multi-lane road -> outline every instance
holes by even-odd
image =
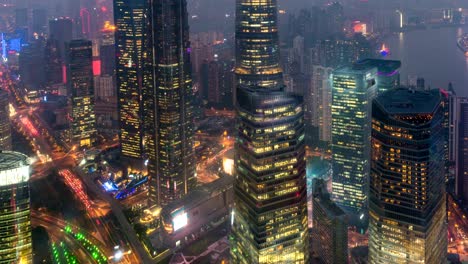
[[[93,230],[85,230],[89,233],[88,237],[98,244],[108,257],[112,257],[114,249],[116,245],[129,254],[124,255],[120,263],[151,263],[149,262],[142,262],[128,247],[123,237],[115,232],[114,222],[106,220],[106,215],[115,212],[116,204],[110,204],[106,201],[92,200],[88,195],[86,190],[81,183],[81,179],[70,169],[77,165],[77,154],[74,147],[68,152],[61,151],[55,140],[49,133],[49,127],[35,112],[36,108],[28,106],[24,99],[24,96],[18,88],[16,81],[12,79],[9,70],[6,66],[1,65],[0,70],[3,74],[0,77],[0,83],[2,87],[10,92],[10,96],[14,99],[11,103],[12,107],[11,116],[14,128],[20,131],[28,139],[30,144],[35,152],[37,157],[32,165],[33,173],[30,180],[33,181],[40,179],[49,174],[52,169],[58,170],[64,181],[73,192],[78,200],[82,202],[88,217],[93,224]],[[50,236],[56,239],[60,238],[67,243],[72,243],[70,239],[63,237],[63,230],[65,223],[62,219],[42,213],[38,214],[33,211],[32,218],[32,225],[42,225],[50,232]],[[81,263],[89,263],[89,256],[83,253],[83,249],[79,246],[73,244],[70,248]],[[112,212],[108,209],[114,209]],[[96,193],[100,193],[99,189]]]

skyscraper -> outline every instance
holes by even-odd
[[[63,63],[65,61],[66,57],[65,43],[71,41],[73,36],[72,31],[72,27],[73,23],[71,19],[66,17],[60,17],[49,20],[49,39],[50,45],[58,49],[60,55],[61,61],[60,63]]]
[[[118,94],[118,103],[121,152],[122,158],[132,166],[142,165],[144,135],[143,132],[143,105],[142,100],[152,100],[153,92],[143,97],[144,83],[144,73],[145,65],[144,56],[150,51],[145,49],[148,27],[145,17],[148,9],[148,0],[114,0],[114,14],[116,29],[115,33],[116,63],[116,75]],[[152,84],[145,89],[152,90]]]
[[[277,28],[277,0],[258,1],[238,0],[236,19],[236,70],[238,85],[236,94],[237,122],[237,131],[235,166],[236,176],[234,187],[235,195],[235,202],[232,214],[232,231],[231,252],[233,263],[251,264],[266,263],[308,263],[309,255],[307,221],[305,162],[305,144],[304,113],[302,97],[284,92],[282,73],[279,63],[279,48]]]
[[[377,68],[366,65],[355,64],[339,68],[333,72],[332,83],[332,161],[333,177],[332,192],[333,198],[338,205],[348,213],[356,215],[364,210],[367,206],[367,198],[369,167],[370,148],[369,144],[371,132],[371,102],[377,92]],[[356,217],[352,217],[349,221],[353,221]]]
[[[326,189],[326,181],[317,178],[314,183],[313,198],[313,219],[312,244],[313,252],[320,258],[323,263],[330,264],[347,263],[348,255],[348,236],[347,215],[330,199],[330,195]]]
[[[154,101],[145,101],[145,122],[149,125],[145,129],[148,135],[147,146],[147,152],[149,160],[149,172],[152,178],[150,185],[150,198],[153,203],[164,205],[173,200],[180,198],[194,188],[196,184],[194,153],[193,145],[194,141],[194,130],[193,126],[194,112],[190,54],[189,32],[187,6],[186,0],[153,0],[151,7],[151,34],[152,58],[151,65],[150,86],[154,87],[152,94],[144,97],[154,98]]]
[[[71,133],[71,141],[79,147],[90,147],[95,141],[94,135],[96,131],[96,119],[94,111],[94,83],[92,67],[92,43],[88,40],[73,40],[66,43],[67,53],[67,77],[68,91],[71,95],[72,110],[70,123]]]
[[[454,129],[454,143],[451,147],[453,146],[455,150],[454,152],[455,170],[455,193],[459,199],[461,199],[464,205],[468,204],[468,98],[457,97],[454,101],[454,123],[453,121]]]
[[[331,78],[332,68],[330,68],[314,65],[312,68],[312,74],[310,82],[310,89],[305,95],[307,108],[306,118],[313,127],[318,129],[318,137],[320,141],[331,142],[331,112],[332,92],[330,76]]]
[[[402,88],[385,92],[372,102],[372,153],[369,200],[370,217],[369,232],[369,263],[384,263],[388,264],[399,263],[445,263],[447,251],[446,202],[445,185],[445,150],[444,146],[447,130],[443,123],[445,112],[442,105],[442,98],[439,90],[423,91],[414,91]]]
[[[11,150],[12,148],[11,130],[11,126],[9,116],[9,101],[8,94],[9,93],[4,90],[0,89],[0,150]]]
[[[272,0],[260,1],[236,0],[236,26],[235,30],[236,38],[236,72],[239,84],[246,85],[255,85],[267,88],[283,86],[282,70],[280,66],[277,13],[277,0]]]
[[[0,151],[0,224],[1,228],[0,247],[0,263],[32,263],[32,241],[31,234],[30,211],[29,181],[30,173],[29,164],[27,156],[16,152],[6,151]]]

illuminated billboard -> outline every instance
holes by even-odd
[[[173,228],[174,232],[184,227],[188,224],[188,216],[184,209],[184,207],[181,208],[176,210],[171,214],[172,216],[172,220]]]

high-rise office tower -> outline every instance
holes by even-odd
[[[71,130],[71,141],[79,147],[90,147],[95,141],[94,135],[96,131],[96,119],[94,111],[94,83],[92,67],[92,43],[88,40],[73,40],[66,43],[67,53],[67,77],[68,91],[71,96],[72,109],[70,126]]]
[[[268,263],[308,263],[309,255],[307,220],[305,161],[305,144],[304,113],[302,97],[284,92],[282,73],[279,63],[279,49],[277,27],[277,0],[258,1],[238,0],[236,19],[236,70],[238,85],[236,94],[237,122],[237,131],[235,166],[236,176],[234,187],[235,195],[235,202],[232,214],[232,231],[231,252],[233,263],[251,264]]]
[[[47,83],[51,85],[61,83],[65,81],[64,76],[64,70],[63,65],[65,64],[66,56],[65,43],[72,40],[72,20],[68,18],[64,17],[60,17],[49,20],[49,34],[45,50],[46,67]]]
[[[341,210],[330,198],[330,194],[327,192],[325,180],[318,179],[314,181],[313,199],[313,218],[312,241],[312,247],[314,254],[318,256],[323,263],[330,264],[347,263],[348,259],[348,232],[347,217],[343,210]]]
[[[47,10],[45,9],[33,9],[32,14],[32,26],[33,32],[38,33],[38,34],[45,33],[47,29]]]
[[[366,65],[355,64],[339,68],[333,72],[332,83],[332,164],[333,174],[332,193],[334,201],[344,210],[348,213],[355,215],[364,211],[367,206],[367,197],[369,170],[370,147],[369,145],[371,133],[371,102],[377,92],[377,68]],[[351,217],[350,221],[354,221],[355,217]]]
[[[369,232],[369,263],[383,263],[387,264],[406,263],[446,263],[447,245],[446,207],[444,147],[447,130],[443,124],[445,111],[442,105],[442,98],[439,90],[423,91],[414,91],[407,89],[401,88],[385,92],[372,102],[372,146],[369,200],[370,217]]]
[[[65,43],[71,41],[73,36],[72,31],[73,23],[71,19],[66,17],[60,17],[49,20],[49,41],[51,46],[59,51],[61,62],[59,63],[65,63],[65,56],[66,52],[65,47]]]
[[[246,85],[255,85],[267,88],[282,86],[283,84],[282,70],[280,67],[279,43],[278,36],[277,5],[276,0],[269,0],[257,2],[253,2],[248,0],[236,0],[236,26],[235,30],[236,38],[236,72],[239,84]]]
[[[145,18],[148,9],[147,0],[116,0],[114,3],[114,14],[116,29],[115,33],[116,69],[116,75],[118,95],[118,103],[121,151],[121,155],[128,163],[134,167],[142,166],[143,161],[142,157],[144,152],[143,147],[144,136],[143,131],[143,105],[142,100],[152,100],[153,94],[151,93],[143,97],[144,83],[144,70],[145,66],[144,57],[147,50],[145,52],[145,40],[147,36],[147,22]],[[147,89],[152,91],[152,86],[148,86]]]
[[[317,65],[313,65],[312,68],[312,75],[310,79],[310,88],[305,94],[307,110],[306,113],[306,118],[313,127],[318,129],[318,137],[320,141],[331,142],[331,111],[332,93],[331,82],[330,78],[333,70],[334,69]]]
[[[454,99],[453,114],[454,118],[453,122],[454,128],[454,143],[450,146],[454,149],[453,158],[455,165],[455,193],[458,198],[462,200],[463,204],[468,204],[468,98],[458,97]]]
[[[149,172],[152,178],[150,185],[150,198],[153,203],[164,205],[173,200],[180,198],[191,190],[196,184],[194,153],[193,144],[194,130],[193,125],[194,113],[190,53],[188,17],[186,0],[153,0],[150,17],[151,23],[151,44],[153,52],[152,57],[151,69],[153,102],[145,102],[145,109],[153,110],[145,115],[148,126],[145,130],[149,136],[147,142],[147,152],[149,160]]]
[[[11,130],[11,126],[9,116],[9,101],[8,94],[9,93],[4,90],[0,89],[0,150],[11,150],[12,148]]]
[[[29,164],[27,156],[16,152],[6,151],[0,151],[0,224],[1,228],[0,245],[0,263],[32,263],[32,242],[31,233],[30,210],[29,181],[30,173]]]
[[[28,9],[26,8],[19,8],[15,9],[15,18],[16,28],[21,28],[28,27]]]

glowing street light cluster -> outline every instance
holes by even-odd
[[[95,262],[100,264],[103,263],[108,263],[107,258],[100,248],[94,244],[89,240],[87,238],[85,235],[79,232],[75,234],[70,226],[66,226],[64,230],[65,232],[66,233],[70,235],[78,241],[79,241],[82,246],[90,253],[92,257]]]
[[[79,199],[85,206],[88,210],[91,206],[91,201],[85,192],[82,183],[70,170],[66,169],[64,170],[60,170],[59,173],[65,180],[65,184],[72,189]]]
[[[54,264],[59,264],[64,263],[63,260],[67,264],[77,264],[79,263],[75,255],[72,254],[63,242],[60,242],[59,246],[58,246],[54,243],[52,243],[52,250],[53,260]]]

